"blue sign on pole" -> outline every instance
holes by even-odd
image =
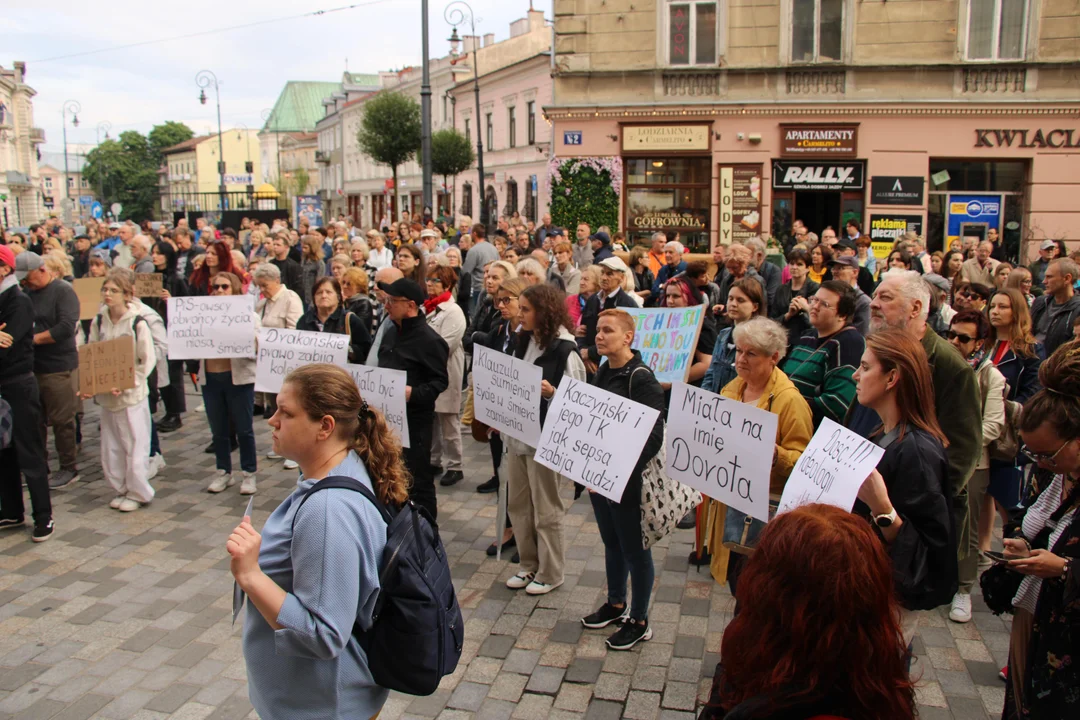
[[[564,145],[582,145],[583,133],[580,131],[564,131]]]
[[[93,196],[80,196],[79,201],[81,206],[90,206],[93,202]]]
[[[100,202],[94,202],[91,206],[90,212],[91,216],[95,219],[101,219],[103,215],[103,210],[102,206]]]

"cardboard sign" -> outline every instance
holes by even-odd
[[[685,382],[692,364],[704,317],[705,305],[684,308],[619,308],[628,312],[635,320],[636,330],[632,348],[640,351],[643,360],[653,371],[659,382]]]
[[[104,282],[104,277],[99,278],[88,277],[72,280],[72,286],[76,293],[80,303],[80,320],[90,320],[96,317],[102,304],[101,289]]]
[[[305,365],[319,363],[329,363],[346,366],[349,341],[348,335],[274,328],[261,328],[258,332],[258,356],[257,360],[255,390],[261,392],[278,393],[285,378],[292,370]]]
[[[542,372],[541,367],[479,345],[474,345],[473,364],[474,400],[477,420],[532,447],[536,447],[541,434],[540,411]]]
[[[768,522],[770,477],[777,436],[777,414],[679,382],[673,384],[668,412],[666,439],[666,472],[668,476],[698,490],[708,496],[759,520]]]
[[[136,273],[135,277],[134,294],[138,298],[149,297],[159,297],[163,288],[163,277],[161,273]]]
[[[403,371],[347,363],[344,368],[353,376],[362,398],[374,409],[378,410],[397,434],[404,449],[410,447],[405,395],[408,375]]]
[[[168,328],[168,355],[171,360],[196,359],[250,358],[255,356],[255,340],[254,297],[250,295],[231,296],[182,297],[167,299]]]
[[[634,467],[659,414],[658,410],[568,377],[562,379],[549,406],[534,460],[570,479],[616,502],[620,501]]]
[[[88,395],[109,393],[114,389],[125,390],[135,388],[135,346],[134,337],[124,336],[112,340],[89,343],[78,348],[79,360],[79,392]]]
[[[805,504],[822,503],[836,506],[848,511],[852,509],[860,488],[885,453],[883,448],[825,417],[790,474],[777,512],[784,512]]]

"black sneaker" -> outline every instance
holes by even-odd
[[[50,519],[44,522],[35,522],[32,539],[36,543],[44,542],[50,538],[54,530],[54,523],[52,519]]]
[[[440,485],[444,487],[449,487],[455,485],[463,479],[463,471],[448,471],[440,480]]]
[[[494,493],[498,491],[499,483],[499,479],[494,476],[487,481],[479,485],[476,490],[478,493],[485,494]]]
[[[615,650],[628,650],[641,641],[646,641],[652,639],[653,633],[647,619],[641,623],[629,620],[623,623],[618,631],[611,636],[606,642],[608,647]]]
[[[505,553],[508,549],[516,546],[516,538],[512,535],[509,540],[505,541],[502,545],[502,549]],[[498,550],[497,545],[494,541],[489,546],[486,551],[487,556],[492,557],[496,556]]]
[[[622,608],[617,608],[606,602],[601,608],[581,620],[584,627],[594,629],[604,628],[613,623],[621,623],[628,617],[629,611],[629,606],[625,604]]]
[[[12,528],[21,527],[25,525],[25,518],[0,518],[0,530]]]
[[[157,431],[165,433],[176,431],[182,427],[182,421],[179,415],[175,414],[167,414],[161,421],[157,423]]]
[[[215,445],[212,440],[205,449],[204,452],[206,454],[215,454]]]
[[[684,517],[679,520],[676,526],[679,529],[693,529],[696,525],[696,509],[692,509],[684,515]]]

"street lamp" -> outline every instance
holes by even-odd
[[[240,123],[236,123],[237,129],[237,140],[244,139],[246,150],[246,154],[245,173],[248,177],[250,181],[246,184],[246,190],[248,197],[248,206],[253,208],[254,181],[253,164],[251,159],[250,136],[250,131],[246,124]]]
[[[446,7],[444,13],[444,20],[453,26],[453,32],[449,40],[451,47],[451,56],[456,58],[461,39],[457,31],[457,25],[461,24],[468,19],[474,41],[473,54],[474,86],[475,107],[476,115],[475,123],[477,132],[477,154],[479,185],[477,194],[480,210],[480,223],[487,228],[489,217],[484,195],[485,185],[485,180],[483,160],[483,147],[480,117],[480,101],[478,71],[478,56],[476,44],[475,17],[471,7],[462,0],[456,0]]]
[[[223,148],[219,86],[219,82],[215,74],[209,70],[202,70],[195,77],[196,84],[200,88],[199,100],[202,105],[206,105],[207,99],[205,88],[213,86],[215,93],[219,142],[219,160],[218,164],[219,180],[219,211],[224,212],[226,208],[225,162]]]
[[[264,123],[268,123],[270,118],[274,117],[274,130],[277,167],[277,179],[278,191],[280,192],[282,174],[281,165],[280,140],[280,134],[278,128],[278,121],[277,117],[274,113],[273,109],[267,108],[262,110],[262,117]]]
[[[96,127],[96,145],[100,147],[101,139],[101,134],[104,130],[105,139],[109,140],[109,133],[113,127],[109,121],[101,121]],[[99,157],[100,163],[98,169],[99,191],[99,197],[104,207],[105,204],[104,182],[103,175],[103,167],[104,163],[103,159]]]
[[[70,202],[69,177],[68,152],[68,146],[66,138],[66,131],[67,123],[66,116],[69,112],[73,115],[72,124],[73,127],[78,127],[79,123],[77,113],[81,111],[81,104],[74,100],[66,100],[62,107],[62,119],[64,154],[64,164],[65,168],[64,179],[64,188],[65,210]],[[65,223],[69,220],[65,218]]]
[[[421,100],[422,127],[421,144],[422,184],[422,201],[424,209],[424,222],[434,215],[433,201],[431,139],[431,89],[430,85],[428,27],[429,22],[428,0],[422,0],[422,77],[420,94]]]

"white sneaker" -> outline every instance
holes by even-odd
[[[125,497],[119,504],[117,508],[120,512],[131,512],[141,508],[142,504],[130,498]]]
[[[243,472],[240,490],[240,495],[251,495],[255,494],[257,490],[256,475],[254,472]]]
[[[206,413],[205,406],[203,403],[198,404],[193,410],[193,412],[198,413]]]
[[[526,593],[530,595],[545,595],[560,586],[562,582],[554,584],[542,583],[533,579],[525,588]]]
[[[266,454],[266,458],[273,460],[276,460],[281,458],[282,457],[272,450],[271,450]]]
[[[218,469],[213,479],[207,488],[207,492],[212,493],[219,493],[235,484],[236,480],[233,473]]]
[[[522,589],[527,587],[533,580],[535,573],[522,571],[510,578],[506,582],[506,586],[511,589]]]
[[[122,503],[127,497],[123,495],[118,495],[109,503],[109,507],[113,509],[118,509]]]
[[[949,619],[957,623],[966,623],[971,621],[972,617],[972,605],[970,593],[965,593],[957,592],[954,596],[949,615]]]
[[[153,479],[158,475],[160,471],[166,468],[167,464],[162,455],[160,453],[151,456],[149,462],[149,472],[148,479]]]
[[[292,470],[298,468],[298,464],[295,460],[286,459],[283,464],[283,468]]]

